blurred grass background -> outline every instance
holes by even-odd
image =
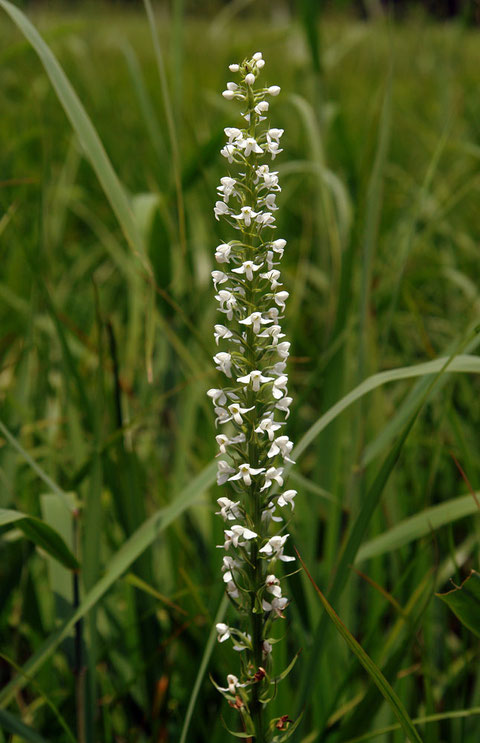
[[[199,668],[203,657],[217,681],[237,668],[238,655],[212,644],[211,627],[222,600],[219,551],[222,524],[213,514],[218,489],[211,485],[215,450],[213,417],[204,392],[218,381],[212,364],[215,306],[210,279],[215,244],[229,237],[213,219],[216,184],[226,170],[220,154],[224,126],[237,124],[239,111],[221,98],[231,63],[261,49],[267,62],[263,79],[283,89],[271,106],[271,124],[284,130],[277,234],[289,240],[282,271],[290,297],[286,326],[292,349],[290,372],[295,405],[287,430],[295,442],[347,393],[376,372],[419,364],[458,352],[476,354],[479,315],[480,53],[477,30],[463,16],[444,24],[417,10],[399,20],[373,11],[367,23],[344,5],[304,3],[237,2],[186,15],[182,2],[154,6],[168,89],[162,86],[144,6],[28,7],[29,16],[56,55],[86,109],[129,196],[145,255],[130,247],[35,52],[3,11],[0,20],[0,226],[1,246],[0,321],[0,507],[40,517],[59,532],[83,566],[77,578],[8,524],[0,531],[0,741],[71,741],[225,741],[219,709],[232,728],[236,719]],[[466,716],[419,725],[422,741],[477,743],[479,726],[478,641],[434,594],[478,567],[478,520],[466,494],[480,490],[478,456],[479,382],[478,373],[442,375],[408,438],[361,541],[373,554],[345,572],[346,585],[333,606],[386,676],[413,718],[466,710]],[[296,545],[319,586],[326,592],[337,574],[341,541],[371,497],[375,476],[431,379],[420,372],[419,378],[382,385],[333,420],[300,455],[289,482],[300,491],[291,530]],[[308,582],[296,575],[289,583],[293,602],[279,631],[279,670],[301,646],[303,654],[273,703],[277,713],[295,715],[305,706],[304,721],[294,740],[339,742],[374,739],[372,732],[396,723],[391,711],[337,635],[315,632],[323,612]],[[54,635],[96,585],[118,573],[59,642]],[[401,524],[399,543],[387,537],[378,549],[372,539]],[[405,741],[404,733],[393,729],[374,738],[385,743]],[[447,502],[449,512],[437,523],[428,509]],[[191,718],[186,713],[197,680],[200,690]],[[407,519],[426,513],[417,532]],[[164,96],[174,124],[170,137]],[[42,468],[43,481],[27,456]]]

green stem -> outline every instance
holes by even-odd
[[[253,590],[251,596],[251,633],[252,639],[254,672],[256,673],[262,665],[263,639],[263,614],[256,605],[256,594],[264,582],[263,563],[258,553],[258,544],[256,540],[252,545],[251,554],[251,578]],[[266,743],[264,713],[263,705],[259,698],[263,683],[259,681],[252,686],[251,714],[255,731],[255,743]],[[258,535],[262,537],[262,498],[257,484],[253,481],[250,490],[250,502],[253,514],[254,529]],[[252,370],[258,368],[258,363],[255,334],[250,326],[247,332],[246,357]],[[258,466],[258,450],[253,422],[248,442],[248,461],[253,466]],[[253,156],[246,166],[246,190],[253,195],[255,194],[254,177],[257,156]],[[248,100],[248,111],[250,112],[249,135],[255,138],[256,122],[253,93],[249,87]],[[256,285],[258,280],[255,276],[251,282],[246,282],[246,297],[247,303],[254,303]],[[248,231],[244,235],[246,251],[250,252],[254,248],[254,235]],[[253,391],[249,391],[249,407],[256,404],[256,396]],[[256,204],[252,203],[253,209]]]

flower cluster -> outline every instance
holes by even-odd
[[[226,221],[238,234],[238,238],[216,246],[215,258],[219,268],[211,272],[221,321],[215,325],[215,342],[219,348],[213,359],[226,381],[221,389],[210,389],[207,393],[213,403],[216,426],[222,431],[215,437],[219,448],[217,483],[230,485],[232,496],[218,498],[219,515],[225,522],[222,571],[227,593],[239,613],[250,618],[250,631],[237,629],[223,623],[217,625],[218,641],[233,640],[235,650],[245,651],[242,682],[231,673],[227,678],[227,687],[217,687],[241,713],[246,729],[250,725],[257,740],[266,740],[262,712],[266,702],[273,641],[268,635],[273,621],[282,617],[289,600],[282,593],[281,578],[276,574],[279,563],[295,560],[284,552],[289,535],[285,524],[294,508],[295,490],[284,490],[284,467],[291,459],[293,444],[283,432],[292,400],[288,395],[286,367],[290,346],[280,325],[288,296],[278,269],[286,244],[284,239],[275,237],[276,196],[281,190],[277,173],[269,165],[281,151],[280,142],[284,130],[266,125],[270,97],[281,92],[278,86],[256,87],[255,82],[265,63],[258,51],[251,59],[230,66],[231,71],[239,74],[239,82],[228,82],[223,97],[243,103],[243,128],[225,127],[227,142],[220,152],[234,171],[221,179],[214,211],[215,219]]]

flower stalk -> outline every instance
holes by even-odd
[[[256,743],[275,743],[280,730],[283,736],[294,728],[287,714],[268,721],[267,706],[284,674],[273,676],[273,647],[276,641],[270,634],[274,623],[283,618],[288,602],[282,591],[282,578],[276,575],[279,563],[294,561],[293,557],[284,554],[288,520],[294,510],[295,490],[282,491],[285,462],[292,462],[289,456],[294,445],[283,432],[292,399],[288,396],[286,366],[290,346],[280,325],[288,294],[283,288],[278,267],[287,242],[275,237],[276,196],[281,190],[276,172],[264,160],[274,160],[281,151],[280,142],[283,130],[267,126],[268,98],[279,94],[279,86],[257,87],[257,79],[266,62],[259,51],[252,58],[229,66],[239,77],[239,82],[229,82],[222,96],[242,102],[244,126],[224,128],[227,141],[221,152],[231,167],[231,172],[221,179],[214,211],[216,219],[226,221],[239,237],[217,246],[215,256],[219,268],[211,273],[223,322],[215,325],[215,341],[219,349],[214,358],[215,366],[226,378],[222,388],[209,390],[220,432],[216,437],[219,448],[217,483],[230,485],[232,496],[218,498],[219,514],[225,522],[222,571],[227,593],[239,617],[240,627],[222,623],[217,625],[219,643],[231,639],[241,658],[241,675],[228,674],[226,687],[216,686],[239,713],[243,731],[255,738]]]

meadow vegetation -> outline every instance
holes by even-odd
[[[275,126],[286,129],[278,164],[283,190],[279,200],[279,234],[288,239],[282,277],[290,295],[285,327],[292,345],[289,372],[295,407],[287,423],[297,464],[287,485],[298,490],[291,538],[311,576],[370,660],[335,625],[305,573],[290,578],[288,618],[277,625],[281,669],[302,649],[302,654],[271,704],[278,715],[304,716],[291,740],[306,743],[402,742],[411,723],[424,743],[477,743],[480,724],[479,615],[475,600],[453,611],[439,596],[478,568],[480,368],[479,345],[480,48],[477,31],[416,17],[396,24],[308,14],[262,3],[256,15],[226,11],[184,18],[180,2],[158,13],[155,42],[144,8],[29,14],[61,65],[104,145],[103,151],[49,59],[51,77],[0,2],[0,239],[0,741],[224,743],[229,737],[218,715],[235,729],[237,713],[224,705],[208,676],[222,683],[234,660],[216,642],[215,624],[229,614],[219,570],[223,526],[215,515],[215,426],[206,390],[217,385],[212,328],[217,319],[210,274],[215,246],[228,237],[213,217],[215,190],[226,166],[218,153],[233,115],[222,96],[229,64],[261,50],[267,63],[262,75],[283,88],[275,106]]]

